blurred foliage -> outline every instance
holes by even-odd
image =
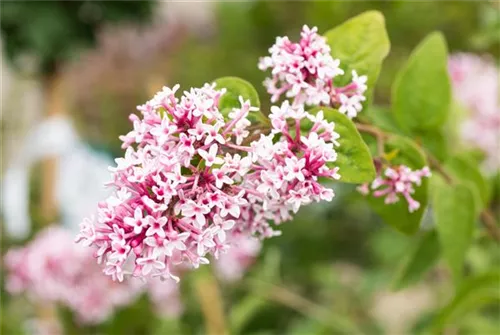
[[[121,21],[140,21],[146,19],[151,15],[153,2],[149,1],[75,1],[53,0],[51,1],[2,1],[0,11],[0,26],[3,36],[3,41],[6,54],[11,61],[18,62],[20,57],[27,56],[35,57],[36,72],[49,73],[53,72],[59,64],[77,55],[82,49],[94,45],[97,31],[106,23],[115,23]]]

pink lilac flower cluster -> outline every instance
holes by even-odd
[[[465,118],[462,124],[461,135],[466,144],[479,149],[485,154],[485,169],[493,172],[500,169],[500,129],[499,70],[491,60],[473,54],[461,53],[450,56],[449,63],[449,70],[455,98],[466,110]]]
[[[125,157],[116,159],[117,166],[111,169],[116,193],[98,205],[97,215],[83,221],[77,240],[96,248],[95,256],[106,265],[104,271],[114,279],[123,280],[124,273],[142,278],[155,277],[179,279],[173,268],[197,267],[208,262],[209,254],[217,258],[231,246],[226,235],[236,232],[263,238],[280,234],[271,228],[270,221],[278,224],[291,218],[290,211],[296,212],[301,205],[320,200],[331,200],[334,195],[332,190],[324,187],[317,182],[319,177],[339,179],[337,168],[331,166],[336,159],[334,145],[338,145],[334,124],[324,120],[322,112],[315,116],[304,111],[303,107],[292,107],[286,102],[280,107],[273,107],[271,116],[272,132],[252,142],[249,136],[249,112],[257,110],[240,97],[241,107],[233,109],[225,119],[218,109],[218,103],[224,91],[208,85],[184,93],[180,100],[174,96],[178,86],[171,89],[165,88],[146,104],[138,107],[143,117],[132,115],[133,131],[121,138],[126,151]],[[312,128],[306,135],[301,133],[301,121],[313,122]],[[251,142],[248,146],[242,145],[244,141]]]
[[[136,287],[128,283],[117,283],[102,275],[102,271],[95,261],[90,250],[82,248],[74,244],[72,233],[61,228],[49,227],[38,234],[36,238],[23,248],[16,248],[8,251],[4,259],[7,274],[6,279],[6,288],[9,293],[14,294],[24,293],[33,301],[39,303],[55,302],[68,307],[73,311],[80,322],[88,324],[95,324],[103,321],[109,317],[116,308],[129,304],[136,298],[139,291]]]
[[[322,200],[331,201],[334,196],[333,190],[322,185],[318,182],[318,178],[340,179],[338,167],[332,166],[338,157],[334,147],[339,145],[338,140],[339,134],[334,131],[334,123],[326,121],[323,117],[323,111],[319,111],[315,116],[303,110],[303,106],[290,106],[289,101],[284,101],[281,107],[273,106],[269,117],[271,121],[271,134],[262,136],[251,144],[252,149],[252,159],[254,163],[254,171],[247,175],[242,186],[253,192],[247,192],[248,203],[241,206],[241,218],[237,224],[237,228],[245,227],[253,234],[269,237],[281,233],[272,229],[267,222],[272,220],[276,225],[292,219],[291,213],[296,213],[302,205],[306,205],[314,201],[318,202]],[[312,127],[306,132],[302,131],[302,127],[312,123]]]
[[[420,203],[411,197],[414,192],[415,192],[414,185],[420,186],[422,182],[422,178],[431,176],[430,168],[426,167],[418,170],[412,170],[408,167],[404,165],[392,167],[386,168],[383,175],[377,176],[371,184],[371,188],[374,197],[385,197],[385,204],[392,204],[399,201],[399,195],[403,196],[408,203],[408,209],[410,213],[420,209]],[[368,195],[370,192],[370,188],[369,184],[364,184],[358,187],[358,191],[364,195]]]
[[[325,38],[319,35],[316,27],[311,28],[304,26],[301,33],[301,40],[297,43],[291,42],[288,37],[278,37],[275,44],[269,49],[270,55],[260,59],[259,69],[264,70],[271,69],[272,77],[265,80],[264,85],[272,96],[271,101],[276,103],[283,94],[288,98],[293,98],[293,104],[324,105],[338,108],[340,112],[345,114],[351,118],[355,117],[362,109],[362,103],[365,99],[367,76],[358,76],[357,72],[352,70],[352,82],[344,87],[335,87],[333,82],[335,77],[345,73],[339,66],[341,62],[337,59],[333,59],[330,53],[330,48]]]

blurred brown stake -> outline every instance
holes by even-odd
[[[195,290],[203,313],[205,324],[205,334],[210,335],[224,335],[228,334],[224,312],[223,302],[220,290],[217,282],[210,268],[206,266],[199,269],[195,281]]]
[[[149,79],[147,85],[147,91],[149,95],[150,99],[151,98],[166,85],[163,76],[162,76],[155,74],[157,75],[152,75]]]
[[[44,221],[43,224],[46,225],[53,223],[57,217],[59,209],[57,208],[56,191],[56,187],[58,167],[57,157],[50,157],[45,159],[41,163],[41,209]],[[44,79],[45,99],[45,112],[47,117],[51,117],[63,115],[65,114],[65,109],[63,87],[61,77],[57,71],[51,75]]]

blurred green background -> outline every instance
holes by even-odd
[[[450,52],[465,51],[491,55],[496,61],[500,55],[500,23],[498,3],[474,1],[377,1],[249,1],[213,3],[202,8],[210,13],[208,22],[197,25],[198,17],[188,11],[178,14],[177,20],[167,14],[151,23],[147,21],[139,28],[129,23],[109,29],[107,38],[96,38],[96,47],[87,49],[74,48],[57,60],[57,69],[65,83],[68,114],[87,143],[114,156],[121,154],[119,135],[127,133],[130,126],[127,117],[156,90],[179,83],[184,90],[226,75],[244,77],[255,85],[262,97],[267,96],[261,84],[266,75],[257,69],[258,58],[265,55],[277,36],[287,35],[294,40],[303,25],[316,26],[323,32],[357,14],[370,9],[380,10],[384,15],[391,43],[391,51],[383,66],[375,92],[375,104],[388,104],[391,84],[397,71],[415,46],[430,32],[440,30],[446,36]],[[302,211],[294,221],[282,225],[283,236],[265,241],[262,253],[242,281],[231,284],[221,283],[229,323],[243,334],[322,334],[345,333],[387,334],[418,333],[453,294],[448,273],[440,263],[426,275],[425,280],[396,293],[392,286],[402,262],[416,238],[406,237],[384,225],[371,212],[350,185],[336,185],[337,197],[333,203],[312,206]],[[119,312],[105,324],[89,328],[76,325],[65,311],[67,334],[203,334],[203,317],[191,285],[193,273],[181,283],[185,312],[179,320],[163,319],[153,315],[146,299]],[[492,334],[500,332],[500,309],[491,307],[466,315],[450,328],[449,334]],[[24,301],[7,296],[2,290],[2,334],[17,334],[21,332],[23,320],[31,314]],[[498,247],[488,239],[479,237],[480,242],[468,252],[468,265],[471,272],[497,267],[500,257]],[[32,211],[34,223],[40,226],[44,221],[37,204],[40,200],[38,176],[33,172]],[[3,127],[15,111],[4,107]],[[43,71],[53,71],[55,64],[42,60]],[[32,70],[20,72],[31,78],[40,74]],[[3,237],[2,252],[12,243]],[[4,30],[3,42],[7,46],[9,32]],[[158,11],[158,4],[153,4],[152,12]],[[198,4],[190,3],[194,13]],[[82,19],[77,14],[69,21]]]

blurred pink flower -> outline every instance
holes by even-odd
[[[231,248],[229,251],[221,254],[215,263],[216,274],[222,279],[229,282],[237,281],[242,278],[244,274],[254,262],[258,255],[261,249],[261,241],[257,238],[234,231],[227,238]]]
[[[72,232],[58,227],[49,227],[37,235],[35,239],[22,248],[15,248],[8,251],[4,258],[7,275],[6,280],[6,290],[12,294],[18,294],[25,293],[29,298],[38,303],[51,302],[59,303],[69,308],[73,311],[80,322],[88,324],[100,323],[110,317],[116,308],[130,303],[136,298],[140,291],[129,284],[114,282],[102,274],[102,269],[96,265],[91,251],[74,244]]]
[[[137,280],[124,283],[115,282],[102,273],[102,268],[96,263],[91,249],[84,248],[74,243],[74,236],[71,232],[59,227],[54,226],[46,229],[38,234],[35,239],[24,247],[9,250],[4,259],[7,272],[6,281],[6,290],[12,294],[25,294],[36,303],[54,302],[64,305],[73,311],[79,321],[85,324],[98,324],[109,318],[117,308],[126,306],[134,302],[139,295],[147,293],[158,315],[176,317],[183,311],[178,284],[172,281],[153,280],[147,283]],[[46,324],[46,320],[34,320],[34,327],[38,329],[45,334],[58,325]]]
[[[461,131],[461,135],[465,143],[469,146],[480,149],[485,155],[485,159],[484,166],[487,171],[497,171],[500,167],[500,129],[499,70],[491,60],[473,54],[461,53],[450,56],[449,63],[449,71],[453,88],[454,97],[466,110],[466,116],[462,123]]]
[[[458,53],[450,56],[448,67],[453,88],[453,92],[456,100],[466,107],[470,113],[477,114],[494,114],[498,112],[499,104],[498,98],[499,82],[499,71],[491,59],[468,53]]]
[[[180,316],[182,314],[184,307],[182,303],[178,284],[171,280],[163,281],[158,279],[147,282],[146,289],[155,311],[158,316],[173,318]]]

